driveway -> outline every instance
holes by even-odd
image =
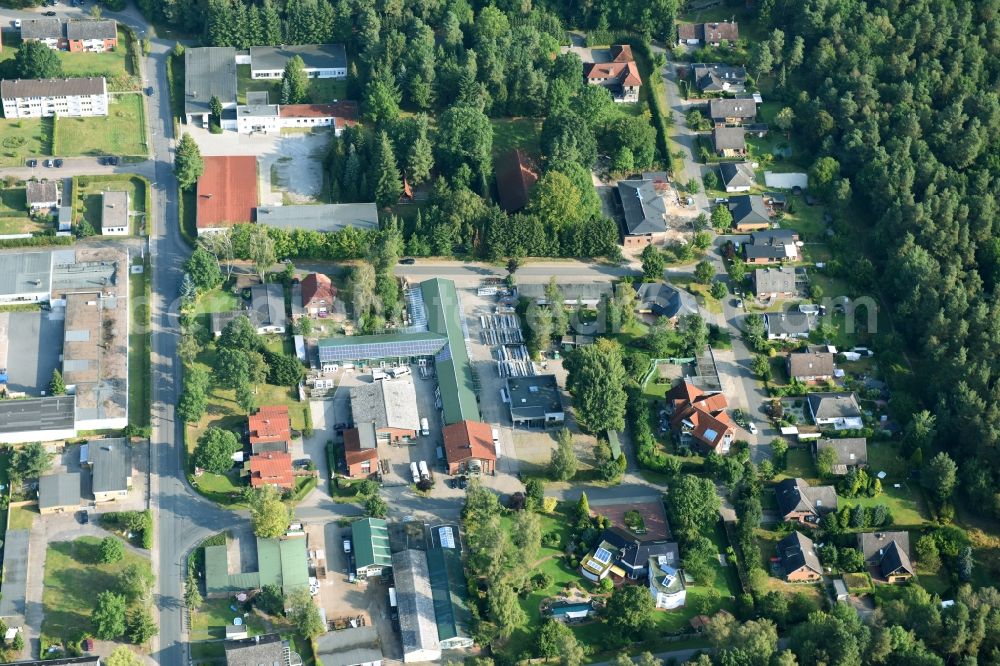
[[[682,163],[683,171],[674,172],[675,181],[683,185],[693,178],[698,180],[699,192],[694,195],[696,209],[707,214],[709,210],[709,203],[702,186],[702,177],[711,167],[697,163],[695,159],[697,148],[697,133],[688,128],[685,121],[685,115],[690,105],[681,95],[678,87],[676,67],[674,63],[668,62],[661,72],[666,92],[668,105],[673,115],[672,139],[683,154]],[[663,47],[654,44],[651,49],[655,53],[666,53]]]

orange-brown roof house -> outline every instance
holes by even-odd
[[[197,219],[196,223],[198,235],[218,232],[239,223],[248,223],[252,221],[254,208],[258,205],[258,179],[256,158],[252,156],[210,156],[204,158],[204,171],[197,184]]]
[[[482,422],[466,420],[443,427],[443,434],[444,448],[449,474],[456,474],[466,470],[478,463],[482,473],[487,474],[493,473],[496,461],[496,449],[492,437],[492,429],[490,425]]]

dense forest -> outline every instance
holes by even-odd
[[[797,130],[817,156],[834,157],[843,176],[851,180],[854,207],[842,210],[839,239],[840,267],[860,292],[880,293],[891,305],[893,330],[903,339],[888,336],[896,414],[905,417],[929,409],[933,418],[921,415],[906,430],[908,453],[921,446],[926,460],[936,447],[961,460],[961,487],[975,506],[1000,517],[1000,399],[1000,229],[997,224],[1000,103],[997,92],[1000,65],[1000,3],[996,0],[765,0],[759,3],[761,19],[790,36],[801,37],[806,45],[803,65],[788,82],[797,94],[785,93],[798,121]],[[874,268],[860,252],[864,247],[874,263]],[[880,333],[889,327],[883,318]]]

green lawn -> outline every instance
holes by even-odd
[[[255,636],[266,632],[263,623],[256,613],[250,609],[249,604],[242,606],[230,598],[222,599],[208,599],[204,601],[197,611],[192,612],[190,618],[190,641],[197,641],[224,638],[226,626],[232,625],[234,618],[238,616],[242,617],[245,612],[250,612],[249,618],[244,618],[250,635]],[[232,610],[231,605],[237,605],[237,611]]]
[[[777,481],[786,478],[802,478],[814,484],[818,482],[818,474],[810,447],[808,445],[799,447],[789,448],[787,452],[787,459],[786,469],[775,477]]]
[[[149,309],[148,304],[141,308],[134,306],[142,299],[147,298],[148,291],[146,274],[130,274],[130,301],[133,305],[129,334],[129,423],[141,427],[149,425],[151,405],[150,370],[150,360],[151,346],[150,342]]]
[[[127,41],[124,30],[118,29],[119,47],[115,50],[102,53],[88,53],[61,51],[57,52],[62,64],[63,73],[67,77],[102,76],[108,78],[110,87],[111,79],[134,73],[129,70]]]
[[[898,453],[897,447],[893,443],[868,441],[869,474],[876,475],[881,471],[886,471],[886,478],[881,481],[883,493],[876,497],[845,500],[852,504],[859,504],[870,507],[876,504],[885,504],[890,509],[894,526],[911,528],[921,526],[930,519],[923,494],[917,482],[909,478],[909,465]]]
[[[100,229],[102,216],[102,192],[107,191],[126,191],[129,196],[129,213],[146,213],[147,182],[144,178],[137,176],[126,177],[116,176],[103,177],[99,176],[82,176],[74,179],[74,198],[73,203],[75,220],[86,219],[96,231]],[[130,233],[135,233],[141,225],[141,216],[130,215]]]
[[[31,505],[13,507],[9,509],[9,529],[31,529],[34,520],[39,514],[37,506]]]
[[[542,124],[541,120],[530,118],[498,118],[492,120],[494,136],[493,141],[493,152],[494,158],[512,149],[519,148],[537,160],[540,156],[540,133]]]
[[[30,157],[46,156],[51,154],[52,126],[52,119],[39,119],[0,119],[0,162],[0,166],[23,166],[26,159]]]
[[[55,149],[61,155],[91,155],[148,156],[148,150],[142,98],[140,94],[124,94],[113,96],[107,117],[70,118],[59,118],[56,124]]]
[[[237,65],[238,87],[237,99],[240,104],[246,103],[246,92],[252,92],[263,91],[268,93],[268,100],[272,105],[280,102],[281,79],[252,79],[250,75],[250,65]],[[347,80],[309,78],[309,85],[310,103],[331,103],[336,101],[343,100],[347,97]]]
[[[46,226],[43,222],[34,220],[29,216],[27,210],[25,188],[8,188],[0,191],[0,235],[9,234],[18,234],[39,232],[44,230]]]
[[[115,588],[117,574],[130,564],[136,563],[149,568],[149,561],[127,550],[124,560],[111,564],[100,563],[99,549],[100,539],[93,537],[82,537],[72,542],[58,542],[49,544],[46,556],[43,586],[43,603],[42,646],[78,639],[91,631],[90,617],[98,594],[103,591]]]

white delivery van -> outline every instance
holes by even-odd
[[[413,483],[416,483],[420,481],[420,475],[417,463],[415,462],[411,462],[410,467]]]
[[[420,421],[421,431],[422,436],[427,436],[430,434],[429,425],[428,419],[426,417],[422,417]]]
[[[492,429],[492,437],[493,441],[496,445],[500,440],[500,432],[498,428],[494,427]]]
[[[429,479],[430,477],[429,470],[426,461],[421,460],[418,467],[420,473],[420,477],[424,479]]]

